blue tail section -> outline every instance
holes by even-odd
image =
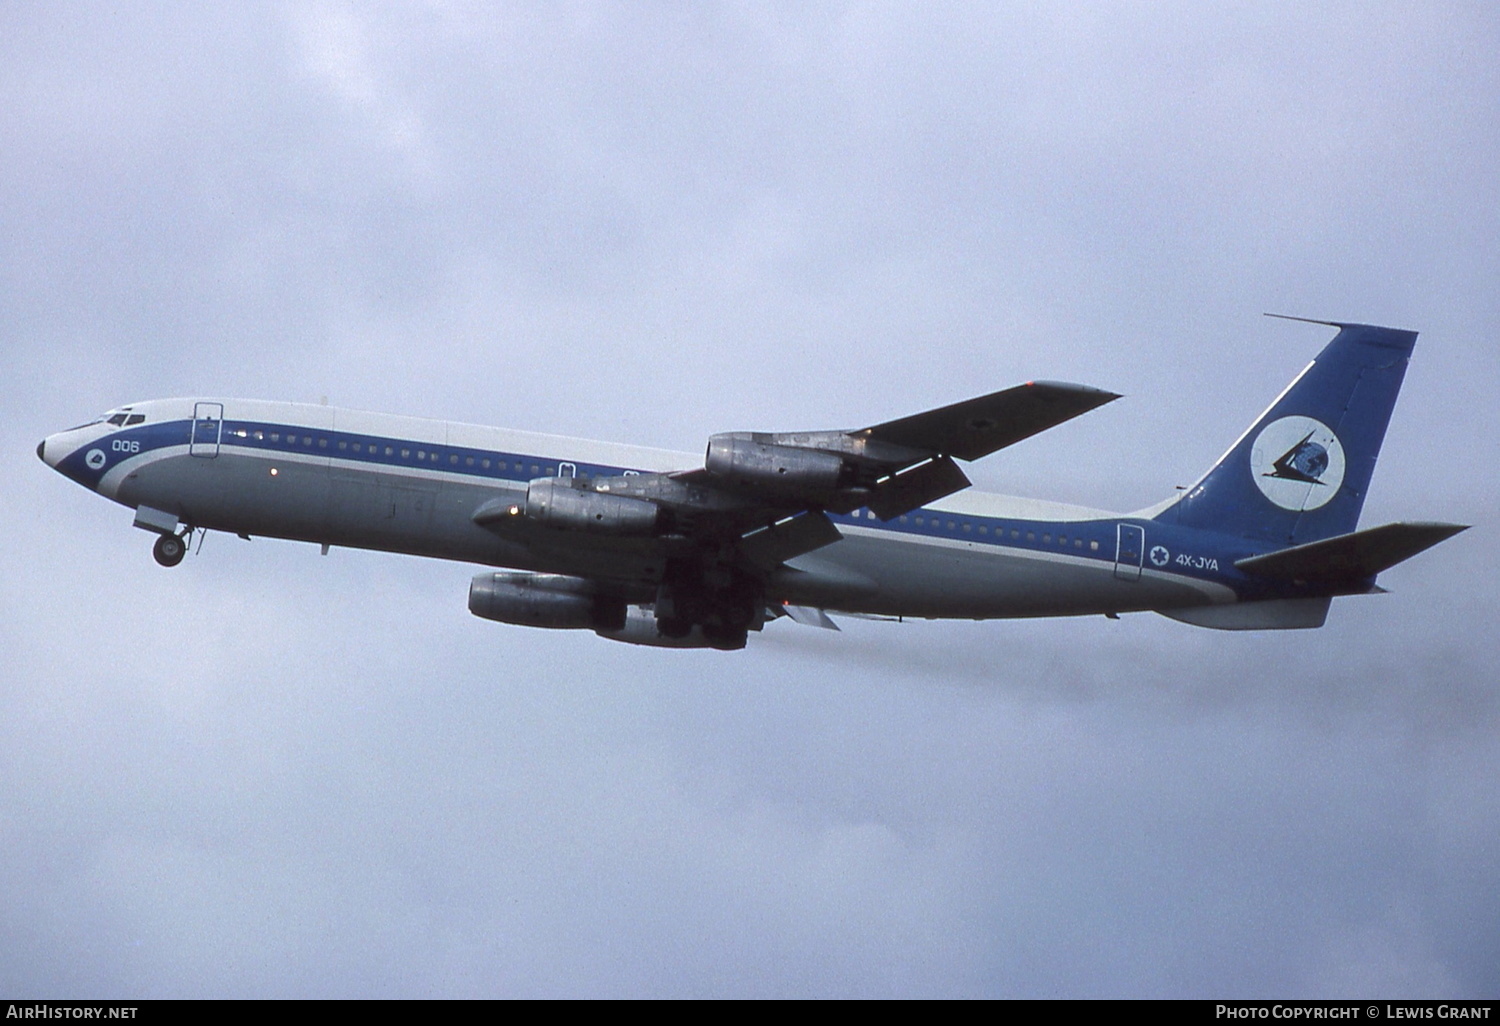
[[[1369,325],[1320,322],[1340,329],[1336,337],[1201,480],[1156,517],[1158,521],[1231,534],[1284,545],[1304,544],[1355,530],[1380,449],[1418,333]]]

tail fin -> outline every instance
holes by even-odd
[[[1354,532],[1388,424],[1417,335],[1411,331],[1357,324],[1315,321],[1339,328],[1339,333],[1198,483],[1155,517],[1158,521],[1223,532],[1283,545],[1302,544]]]

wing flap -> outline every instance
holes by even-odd
[[[852,434],[912,449],[951,456],[968,461],[975,460],[1120,398],[1118,394],[1078,384],[1038,381],[869,427]]]
[[[786,561],[839,541],[843,537],[835,524],[823,513],[814,511],[784,520],[745,536],[739,542],[740,555],[752,565],[767,571]]]
[[[780,610],[797,624],[835,631],[841,630],[822,608],[784,604]]]
[[[866,504],[883,522],[970,486],[971,482],[950,456],[942,456],[893,477],[878,488]]]

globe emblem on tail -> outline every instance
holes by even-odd
[[[1265,426],[1256,438],[1251,451],[1251,474],[1259,490],[1274,504],[1284,509],[1302,511],[1320,508],[1332,499],[1342,485],[1345,469],[1345,457],[1342,445],[1331,429],[1316,419],[1303,416],[1291,416],[1281,418]]]

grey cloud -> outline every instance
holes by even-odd
[[[1494,995],[1499,793],[1491,535],[1496,424],[1495,16],[1486,5],[1202,8],[639,7],[322,6],[13,9],[0,16],[0,330],[5,356],[0,572],[0,988],[40,996],[315,995]],[[49,473],[31,455],[40,436],[134,397],[213,393],[314,400],[696,450],[717,429],[853,426],[1035,377],[1075,378],[1129,398],[976,466],[983,487],[1126,510],[1146,505],[1203,470],[1322,344],[1323,330],[1260,320],[1265,310],[1408,325],[1423,331],[1365,517],[1474,521],[1477,528],[1386,576],[1393,595],[1341,601],[1321,632],[1235,637],[1138,615],[1118,621],[847,625],[839,636],[776,623],[744,654],[658,652],[483,623],[463,611],[468,567],[216,535],[177,572],[159,572],[128,517]]]

